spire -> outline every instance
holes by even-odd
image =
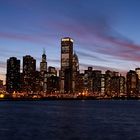
[[[46,54],[45,48],[43,48],[43,54]]]
[[[46,62],[46,53],[45,48],[43,48],[42,61],[42,62]]]

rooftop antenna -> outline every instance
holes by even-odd
[[[44,47],[43,50],[43,54],[47,53],[46,52]]]

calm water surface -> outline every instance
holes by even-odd
[[[15,102],[9,101],[0,102],[0,140],[103,140],[110,140],[108,139],[117,140],[127,140],[131,139],[135,140],[140,139],[140,101],[19,101]]]

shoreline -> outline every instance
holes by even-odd
[[[140,100],[140,98],[133,97],[129,98],[98,98],[100,99],[91,97],[86,97],[72,98],[61,98],[51,97],[47,97],[45,98],[0,98],[0,101],[54,101],[69,100],[109,100],[107,101],[112,100]]]

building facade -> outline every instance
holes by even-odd
[[[73,92],[72,83],[73,67],[73,40],[71,38],[67,37],[66,38],[62,38],[61,41],[61,64],[60,79],[60,92],[63,93],[71,93]]]
[[[73,61],[72,72],[73,70],[72,77],[72,91],[73,93],[78,92],[76,85],[77,79],[78,79],[79,69],[79,61],[78,57],[76,53],[74,53],[73,56]]]
[[[7,67],[6,82],[6,90],[8,93],[19,92],[20,90],[20,59],[19,61],[16,57],[12,57],[8,59],[7,62]]]
[[[47,62],[45,50],[44,49],[42,56],[42,61],[40,63],[40,73],[41,79],[40,83],[41,87],[41,91],[46,92],[47,90]]]
[[[132,70],[131,69],[128,73],[127,71],[126,79],[127,79],[126,83],[127,89],[127,97],[129,98],[133,97],[137,97],[138,95],[137,87],[138,81],[138,76],[136,72]]]
[[[35,86],[36,82],[35,78],[36,72],[36,60],[32,57],[29,55],[27,55],[23,57],[23,91],[27,92],[28,93],[34,92],[35,90]]]

